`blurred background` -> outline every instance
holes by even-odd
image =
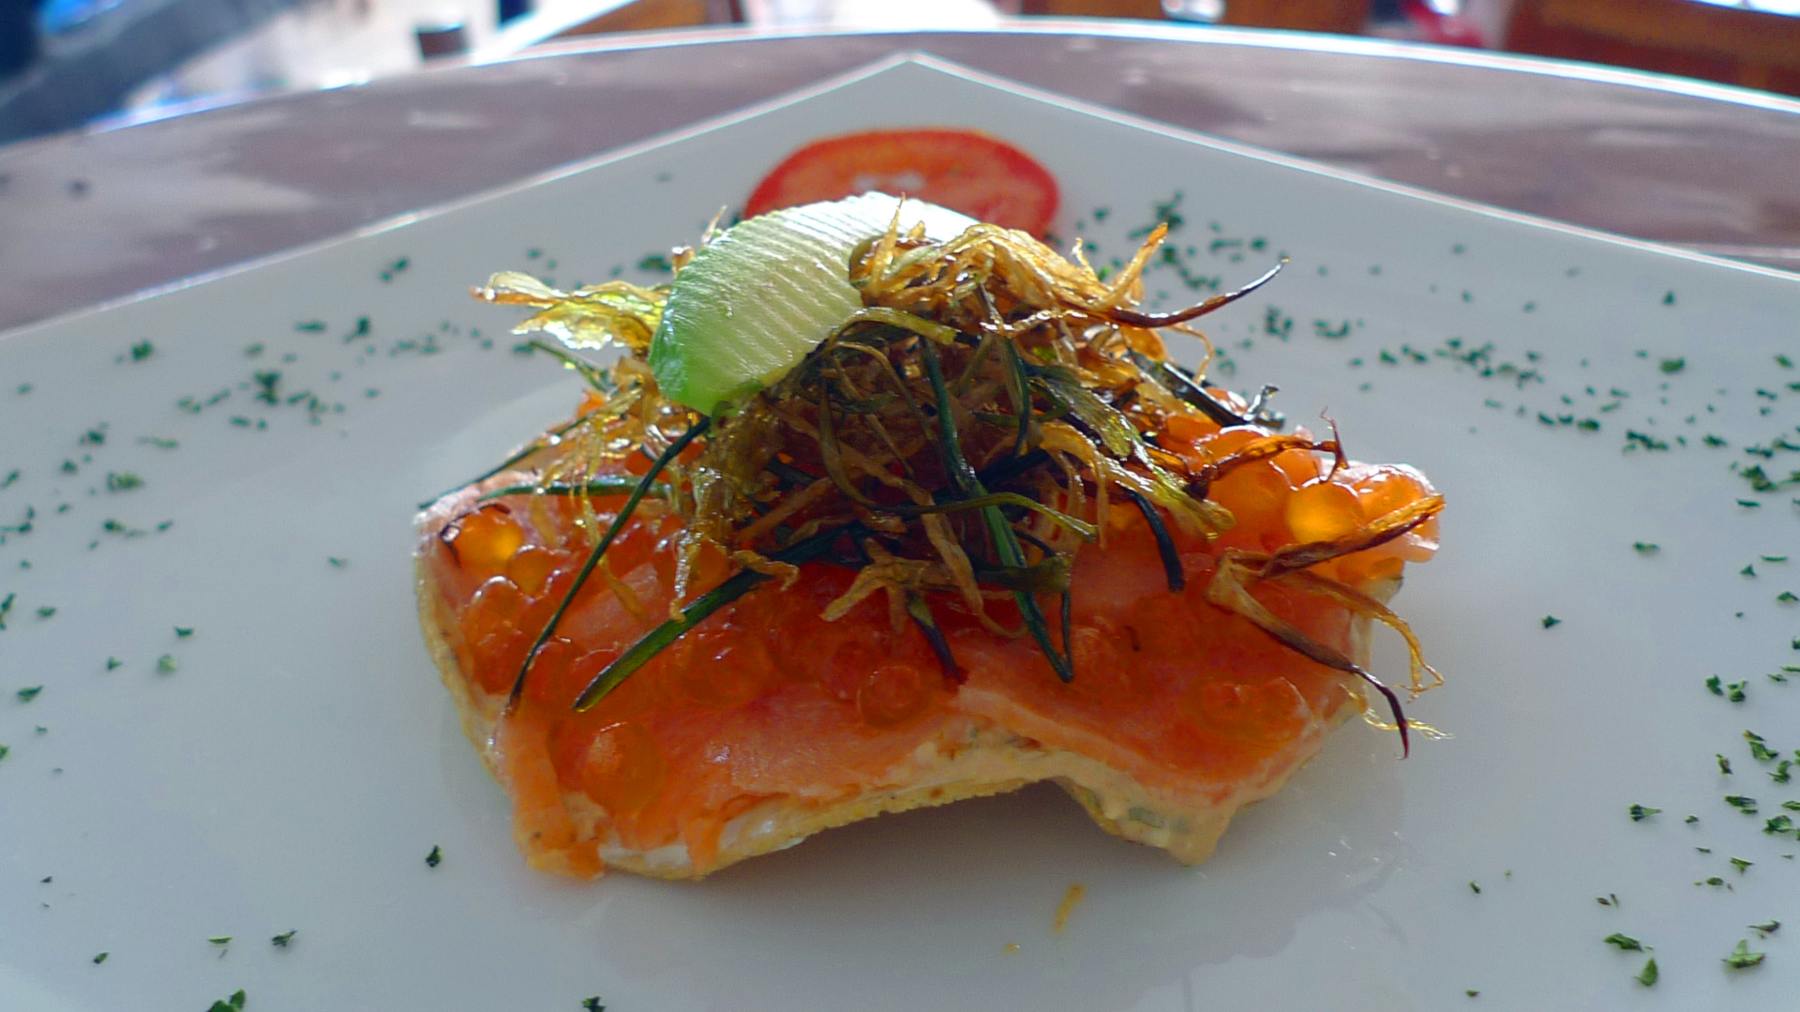
[[[1800,0],[0,0],[0,144],[89,125],[105,127],[286,90],[331,88],[405,71],[431,61],[498,59],[562,39],[644,31],[736,25],[776,32],[798,32],[821,27],[873,29],[980,29],[1013,17],[1090,17],[1251,26],[1384,37],[1561,57],[1681,75],[1800,96]]]

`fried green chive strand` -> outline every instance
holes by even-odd
[[[612,543],[631,517],[636,507],[655,482],[658,475],[696,439],[706,432],[712,420],[703,416],[672,442],[656,459],[631,492],[625,503],[587,557],[568,590],[526,654],[508,696],[507,709],[515,707],[522,694],[529,670],[538,653],[555,631],[565,613]]]

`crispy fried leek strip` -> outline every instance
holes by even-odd
[[[1410,754],[1409,724],[1397,694],[1378,678],[1355,663],[1335,648],[1317,641],[1266,608],[1249,591],[1249,584],[1255,579],[1247,563],[1234,552],[1227,550],[1205,592],[1209,601],[1246,619],[1287,647],[1326,667],[1356,676],[1383,696],[1389,706],[1401,739],[1403,758]]]
[[[1270,554],[1230,550],[1224,553],[1206,592],[1208,600],[1249,620],[1278,641],[1325,666],[1355,675],[1383,696],[1388,703],[1403,745],[1403,756],[1410,753],[1409,724],[1398,697],[1390,687],[1333,648],[1315,641],[1265,607],[1250,594],[1251,585],[1262,580],[1284,581],[1304,591],[1325,596],[1359,614],[1385,624],[1400,634],[1409,649],[1411,693],[1414,697],[1443,681],[1442,676],[1424,661],[1419,643],[1407,624],[1384,605],[1350,587],[1306,571],[1307,567],[1334,558],[1375,547],[1408,533],[1439,514],[1445,505],[1441,495],[1431,495],[1384,514],[1342,537],[1333,540],[1286,546]]]
[[[543,331],[573,349],[601,349],[617,343],[637,353],[647,350],[660,318],[667,290],[646,288],[617,280],[564,293],[520,272],[505,271],[492,275],[485,285],[471,289],[476,298],[490,303],[532,306],[540,311],[514,327],[515,335]]]

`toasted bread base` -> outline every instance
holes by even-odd
[[[680,840],[647,851],[626,847],[611,830],[604,810],[579,791],[564,791],[562,799],[581,839],[594,841],[595,854],[608,865],[651,877],[694,880],[739,861],[792,846],[821,831],[880,815],[1013,791],[1039,781],[1054,781],[1076,799],[1100,827],[1117,836],[1163,849],[1185,864],[1196,864],[1210,857],[1229,822],[1244,805],[1270,797],[1319,750],[1327,733],[1357,709],[1347,692],[1341,704],[1311,720],[1287,747],[1268,758],[1256,775],[1237,779],[1229,786],[1214,782],[1187,784],[1176,790],[1153,787],[1104,762],[1072,750],[1049,747],[985,720],[963,716],[884,774],[877,785],[831,800],[782,796],[764,801],[728,821],[721,832],[716,853],[701,865]],[[422,561],[416,568],[420,621],[426,643],[460,716],[464,732],[498,781],[505,782],[495,741],[504,699],[478,690],[457,659],[454,617]],[[1351,655],[1362,663],[1367,657],[1368,622],[1355,622]]]

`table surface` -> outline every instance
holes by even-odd
[[[1134,114],[1495,206],[1800,271],[1800,102],[1761,93],[1597,67],[1364,39],[1144,23],[1036,19],[982,31],[771,34],[738,28],[650,34],[558,45],[530,54],[426,70],[353,88],[281,96],[93,133],[53,137],[0,149],[0,330],[130,296],[463,198],[788,91],[896,53],[921,52]]]

